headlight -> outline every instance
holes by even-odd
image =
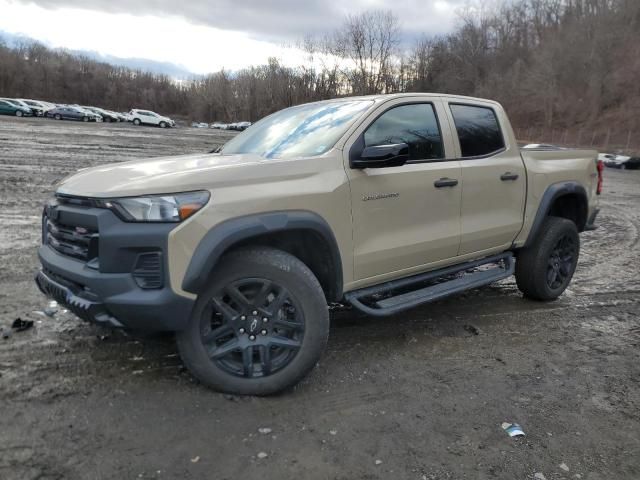
[[[211,196],[208,191],[198,191],[168,195],[158,195],[139,197],[131,197],[107,200],[102,201],[103,206],[114,211],[126,221],[135,222],[179,222],[185,220],[205,206]]]

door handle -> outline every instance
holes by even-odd
[[[500,176],[500,179],[503,181],[513,181],[518,179],[519,177],[519,175],[518,174],[514,174],[510,172],[506,172]]]
[[[456,186],[458,184],[458,180],[456,179],[442,178],[434,182],[434,186],[437,188],[452,187]]]

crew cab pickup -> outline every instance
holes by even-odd
[[[603,173],[595,151],[544,148],[520,150],[502,105],[489,100],[433,94],[396,94],[345,98],[295,106],[267,116],[214,153],[138,160],[86,169],[62,181],[44,210],[42,244],[38,251],[42,267],[35,277],[40,289],[80,317],[100,324],[131,329],[175,331],[181,358],[192,374],[213,389],[242,394],[270,394],[295,385],[317,362],[329,337],[329,303],[342,302],[371,315],[390,315],[442,297],[515,275],[518,287],[530,300],[553,300],[563,293],[572,278],[579,256],[579,232],[593,228]]]

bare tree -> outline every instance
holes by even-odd
[[[343,26],[335,33],[332,54],[347,61],[342,71],[349,80],[353,94],[373,94],[385,92],[385,79],[391,74],[398,51],[400,40],[399,19],[390,11],[375,10],[347,16]]]

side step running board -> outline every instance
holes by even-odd
[[[513,275],[515,267],[515,262],[513,253],[509,252],[478,260],[433,271],[349,292],[345,296],[346,300],[355,308],[367,314],[375,316],[384,316],[394,314],[456,293],[486,285]]]

